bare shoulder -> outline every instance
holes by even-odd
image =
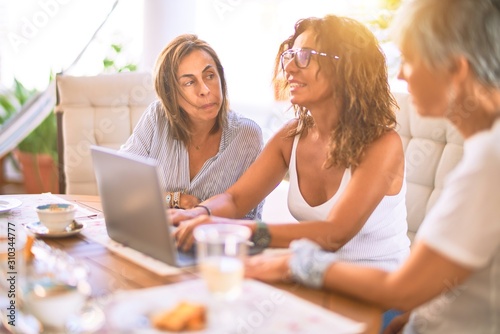
[[[371,164],[380,165],[381,161],[391,162],[397,165],[401,164],[404,159],[404,153],[402,141],[398,133],[394,130],[390,130],[385,133],[368,146],[365,151],[361,161],[362,165],[366,163]]]
[[[400,136],[396,130],[392,129],[390,129],[390,130],[384,133],[380,138],[380,139],[385,140],[391,140],[401,143],[401,139]]]
[[[283,159],[286,165],[288,166],[290,156],[292,148],[294,137],[290,135],[297,126],[299,120],[293,119],[283,125],[269,140],[266,145],[265,151],[273,151],[279,154]]]
[[[293,119],[288,121],[271,137],[270,141],[277,142],[282,142],[293,141],[293,137],[290,136],[290,132],[291,134],[296,128],[298,124],[298,120],[297,119]]]
[[[395,130],[391,129],[374,141],[372,145],[372,149],[378,150],[379,149],[388,150],[392,152],[397,151],[403,151],[402,141],[400,136]]]

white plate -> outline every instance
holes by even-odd
[[[189,334],[258,333],[321,333],[331,332],[340,333],[361,333],[366,331],[365,325],[339,315],[282,290],[254,280],[244,280],[241,294],[239,298],[233,302],[223,303],[216,302],[208,291],[203,280],[197,279],[163,286],[136,290],[119,291],[110,297],[105,305],[108,329],[114,333],[147,334],[160,334],[173,333],[166,331],[160,331],[153,328],[150,322],[151,316],[169,310],[181,301],[200,303],[207,306],[207,328],[201,331],[188,332]]]
[[[159,300],[148,300],[144,303],[140,298],[137,300],[124,300],[113,304],[108,307],[107,316],[107,322],[112,332],[136,334],[174,334],[175,332],[157,329],[152,326],[151,319],[153,315],[168,311],[176,306],[181,300],[191,302],[202,303],[195,299],[187,297],[183,298],[174,298],[162,298]],[[186,332],[190,334],[213,334],[226,333],[223,331],[214,331],[213,328],[218,326],[208,323],[205,330],[192,331]],[[199,294],[194,298],[200,297]],[[206,301],[202,304],[206,305]]]
[[[14,198],[1,198],[0,201],[0,213],[4,213],[8,212],[13,209],[18,207],[23,203],[19,200]]]
[[[72,236],[77,234],[81,232],[85,227],[85,223],[79,223],[73,220],[73,223],[68,226],[65,231],[50,232],[41,222],[36,222],[25,225],[25,228],[36,236],[39,237],[56,238],[60,238]]]

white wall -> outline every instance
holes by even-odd
[[[147,71],[153,69],[156,59],[163,48],[175,37],[184,33],[195,33],[196,19],[195,15],[196,9],[196,0],[144,0],[143,39],[143,51],[140,68]]]
[[[6,0],[0,0],[0,66],[1,82],[8,87],[14,76],[30,88],[45,89],[50,78],[50,73],[56,73],[70,65],[89,41],[94,33],[105,19],[116,0],[24,0],[20,1]],[[128,54],[141,53],[141,45],[136,46],[135,42],[142,41],[142,1],[134,0],[121,0],[106,24],[80,61],[76,74],[81,75],[87,75],[96,74],[102,71],[102,61],[109,51],[111,43],[124,44],[128,49]]]

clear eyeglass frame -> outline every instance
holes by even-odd
[[[281,66],[283,70],[288,63],[294,58],[295,64],[298,68],[303,69],[308,67],[310,63],[311,55],[316,55],[326,57],[330,57],[336,59],[340,59],[340,57],[336,55],[331,55],[323,52],[319,52],[315,50],[307,48],[301,48],[297,49],[289,49],[283,52],[280,57]]]

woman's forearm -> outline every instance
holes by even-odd
[[[344,263],[333,263],[326,272],[324,278],[324,287],[345,293],[387,308],[396,308],[402,310],[410,310],[439,295],[449,293],[466,279],[473,271],[460,265],[443,256],[421,242],[414,245],[411,255],[398,270],[389,273],[379,269],[359,266],[354,264]]]
[[[350,295],[380,306],[387,309],[392,308],[396,308],[402,310],[408,310],[409,305],[403,305],[398,295],[405,294],[397,289],[404,289],[404,287],[398,287],[397,282],[391,281],[391,276],[388,272],[378,269],[358,266],[346,263],[335,263],[326,272],[324,278],[324,287],[330,290],[337,291]]]
[[[243,212],[239,205],[235,202],[233,196],[228,193],[224,193],[222,194],[216,195],[202,202],[201,204],[208,207],[211,211],[212,215],[217,216],[236,219],[244,217],[247,212]]]

